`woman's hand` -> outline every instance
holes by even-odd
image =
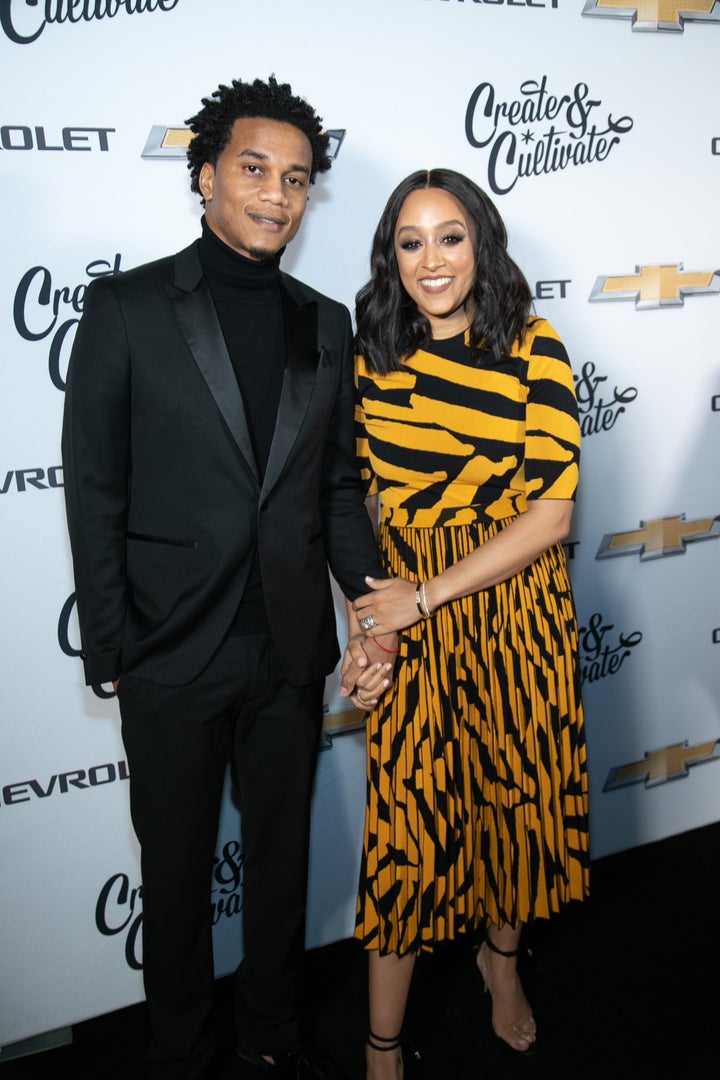
[[[355,707],[364,711],[372,710],[378,702],[381,696],[390,684],[390,679],[389,675],[393,664],[383,664],[379,663],[371,665],[358,681],[356,688],[349,698]]]
[[[358,598],[352,603],[352,608],[361,624],[364,619],[371,617],[375,622],[369,627],[362,628],[368,638],[376,637],[411,626],[422,618],[416,602],[417,584],[404,578],[376,579],[367,576],[365,580],[373,591]]]

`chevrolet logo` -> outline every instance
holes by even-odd
[[[632,19],[632,29],[639,31],[668,31],[683,32],[685,21],[720,22],[720,0],[641,0],[633,5],[625,0],[587,0],[582,15]]]
[[[685,514],[674,517],[655,519],[642,523],[640,529],[614,534],[605,534],[595,559],[638,553],[642,562],[670,555],[685,553],[687,543],[706,539],[717,538],[720,534],[720,517],[701,519],[685,522]]]
[[[720,758],[720,740],[688,747],[687,740],[646,754],[642,760],[611,769],[602,791],[608,791],[645,781],[645,788],[656,786],[674,780],[685,778],[689,775],[689,767]]]
[[[651,266],[637,266],[635,275],[598,277],[589,297],[589,301],[618,300],[635,300],[637,310],[670,306],[683,306],[685,294],[715,294],[720,292],[720,271],[683,272],[682,263]]]
[[[193,135],[188,127],[171,127],[163,125],[153,125],[141,155],[142,158],[185,158],[187,149]]]
[[[142,158],[151,159],[163,158],[178,159],[186,159],[188,146],[194,135],[188,127],[181,126],[153,125],[141,155]],[[346,133],[346,129],[334,129],[326,131],[330,141],[328,149],[328,155],[333,161],[337,156]]]

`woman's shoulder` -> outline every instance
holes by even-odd
[[[562,339],[552,324],[542,316],[532,315],[528,319],[524,336],[518,347],[518,355],[524,359],[529,361],[532,357],[545,356],[558,359],[567,359],[567,353]]]
[[[540,315],[530,315],[527,321],[524,342],[534,342],[540,339],[546,338],[550,340],[559,341],[561,340],[559,335],[548,319]]]

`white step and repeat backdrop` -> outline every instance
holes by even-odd
[[[508,227],[512,252],[533,285],[537,307],[564,337],[573,361],[585,433],[581,490],[569,551],[580,619],[591,778],[593,858],[720,820],[720,344],[720,223],[720,1],[712,0],[275,0],[262,6],[246,0],[0,0],[0,176],[2,181],[0,479],[2,621],[0,751],[0,1047],[142,999],[138,851],[129,822],[127,771],[112,688],[83,686],[64,509],[59,444],[65,372],[87,282],[177,250],[198,235],[201,209],[189,190],[182,152],[183,122],[219,83],[275,74],[314,104],[334,134],[335,166],[315,185],[302,233],[285,257],[285,268],[352,307],[367,273],[371,235],[389,192],[404,175],[420,167],[447,166],[468,173],[494,197]],[[338,698],[337,675],[327,681],[327,744],[322,752],[314,807],[308,946],[351,935],[364,799],[364,738]],[[235,811],[227,800],[213,884],[218,974],[232,970],[241,955],[242,864]]]

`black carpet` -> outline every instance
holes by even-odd
[[[592,863],[591,898],[586,904],[573,904],[555,919],[537,925],[526,937],[532,952],[524,978],[538,1024],[538,1049],[531,1058],[511,1052],[491,1034],[489,998],[483,993],[470,941],[456,942],[418,960],[408,1013],[408,1032],[422,1059],[405,1073],[409,1080],[554,1080],[597,1077],[630,1080],[670,1076],[699,1080],[720,1078],[720,934],[720,823],[598,860]],[[306,958],[305,1026],[331,1080],[363,1080],[362,1044],[366,1027],[366,959],[354,941],[344,941],[309,952]],[[42,1080],[62,1076],[115,1079],[142,1077],[141,1056],[147,1033],[143,1004],[76,1025],[71,1044],[2,1063],[2,1080]],[[217,980],[216,1025],[221,1046],[231,1047],[231,979]]]

